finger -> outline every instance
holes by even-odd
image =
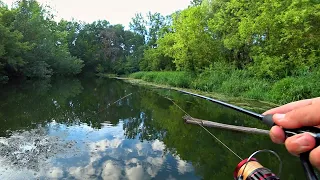
[[[274,123],[285,128],[291,129],[298,128],[305,126],[318,126],[320,123],[320,115],[319,111],[320,107],[320,103],[319,105],[310,105],[300,108],[291,111],[285,114],[275,114],[273,117]]]
[[[316,143],[315,138],[311,136],[311,135],[307,133],[302,133],[304,134],[300,134],[287,138],[285,142],[285,145],[287,149],[290,153],[294,155],[298,155],[305,152],[309,151],[315,147]]]
[[[316,167],[319,171],[320,169],[320,146],[314,149],[310,152],[309,159],[312,165]]]
[[[298,108],[306,106],[311,104],[312,103],[312,99],[305,99],[307,100],[303,100],[290,103],[276,108],[274,108],[263,113],[263,115],[272,114],[284,114]]]
[[[281,127],[277,126],[273,126],[270,131],[270,135],[271,139],[274,143],[281,144],[283,144],[285,141],[285,134]]]

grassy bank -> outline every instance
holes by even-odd
[[[116,77],[116,79],[122,80],[126,82],[130,83],[134,85],[145,86],[150,88],[161,89],[162,89],[182,90],[194,93],[204,95],[202,96],[210,97],[216,99],[233,104],[246,109],[261,113],[271,108],[278,106],[279,105],[274,103],[263,101],[259,101],[257,100],[240,97],[235,97],[227,95],[220,93],[204,91],[194,89],[177,87],[169,86],[171,85],[160,84],[152,82],[148,82],[141,79],[137,79],[122,77]],[[161,91],[158,93],[162,94],[166,94],[166,92]]]
[[[208,92],[218,93],[226,96],[246,98],[257,100],[270,102],[278,104],[282,104],[301,99],[316,97],[320,96],[320,88],[319,84],[320,74],[319,72],[305,74],[300,76],[293,77],[289,77],[275,81],[272,81],[264,79],[259,79],[255,77],[247,71],[238,70],[212,69],[198,75],[194,75],[186,72],[169,71],[153,72],[139,72],[129,75],[129,78],[138,79],[148,82],[176,87],[187,88]]]

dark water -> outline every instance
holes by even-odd
[[[31,82],[18,85],[11,84],[1,88],[0,101],[0,179],[131,179],[231,179],[235,166],[239,163],[239,159],[214,140],[210,135],[198,126],[184,124],[181,117],[185,114],[164,96],[171,98],[193,117],[234,124],[265,128],[259,122],[247,116],[221,106],[197,98],[166,90],[154,90],[130,85],[120,81],[95,79],[58,79],[50,81]],[[261,149],[270,149],[279,153],[284,163],[281,179],[305,179],[298,159],[288,154],[281,145],[274,145],[267,136],[257,135],[251,135],[215,129],[210,129],[210,131],[241,156],[245,158],[255,151]],[[279,164],[276,158],[268,154],[260,154],[258,158],[262,164],[276,172]],[[131,93],[132,95],[117,102],[116,101]]]

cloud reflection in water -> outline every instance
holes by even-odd
[[[47,136],[54,136],[59,138],[66,142],[71,141],[77,142],[75,146],[79,150],[78,153],[70,153],[63,156],[51,156],[45,163],[39,162],[40,171],[36,171],[23,169],[16,170],[23,173],[24,177],[35,178],[64,179],[62,178],[73,179],[126,179],[130,180],[159,178],[160,179],[178,179],[182,175],[190,175],[194,177],[193,167],[188,163],[180,159],[179,156],[174,156],[169,153],[165,153],[165,144],[159,140],[141,142],[138,138],[134,139],[126,139],[122,121],[116,126],[111,126],[106,123],[100,130],[94,129],[85,124],[67,127],[67,126],[53,122],[48,125],[48,132]],[[9,173],[14,173],[7,171],[1,171],[4,167],[0,169],[0,177],[9,177]],[[175,167],[169,169],[166,167]]]

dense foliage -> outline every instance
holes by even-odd
[[[36,0],[20,0],[10,9],[0,1],[0,82],[6,82],[10,79],[16,77],[39,78],[47,78],[56,75],[68,76],[75,75],[85,71],[101,73],[108,72],[117,73],[121,74],[135,72],[139,70],[139,61],[143,55],[143,50],[145,46],[145,38],[144,34],[139,34],[138,30],[134,30],[134,27],[139,26],[139,22],[133,21],[132,26],[133,31],[125,30],[123,25],[112,25],[107,21],[97,21],[90,24],[74,21],[70,22],[63,20],[59,22],[55,22],[49,7],[42,7]]]
[[[68,49],[68,45],[66,39],[67,32],[61,29],[58,23],[54,22],[52,16],[35,1],[31,0],[32,1],[18,1],[15,7],[10,10],[3,4],[0,8],[0,28],[1,34],[0,39],[1,43],[0,48],[0,63],[1,67],[0,72],[0,80],[5,81],[12,77],[18,77],[22,76],[30,78],[44,78],[52,76],[53,74],[62,75],[74,75],[80,73],[83,66],[83,61],[71,55]]]
[[[287,76],[300,75],[307,72],[316,71],[318,65],[320,61],[320,34],[318,30],[320,23],[320,3],[315,1],[309,0],[304,1],[292,0],[281,1],[275,0],[242,1],[230,0],[205,0],[201,4],[197,3],[185,10],[172,14],[173,21],[170,27],[171,31],[162,38],[158,40],[158,47],[156,52],[172,59],[178,69],[196,71],[201,71],[216,62],[225,62],[239,69],[244,69],[252,71],[257,76],[263,78],[279,79]]]
[[[283,103],[305,98],[320,96],[320,91],[319,87],[320,39],[319,27],[320,23],[320,2],[311,0],[302,1],[294,0],[279,1],[275,0],[242,1],[230,0],[206,0],[202,1],[194,1],[190,7],[172,15],[172,22],[167,33],[157,41],[157,47],[145,52],[144,60],[148,60],[149,64],[160,61],[160,57],[166,57],[172,60],[177,70],[195,74],[194,78],[185,78],[177,80],[184,86],[176,85],[182,87],[188,87],[208,91],[219,92],[233,95]],[[171,79],[178,77],[180,73],[171,74],[167,72],[155,73],[144,72],[131,75],[145,80],[165,84],[170,84]],[[169,70],[162,68],[158,69],[151,66],[147,68],[141,65],[141,70],[147,71],[152,70]],[[167,82],[163,82],[164,77],[168,78]],[[148,59],[145,57],[153,57]]]
[[[122,25],[113,25],[104,19],[90,24],[74,21],[65,21],[55,22],[49,8],[40,6],[35,0],[19,0],[10,10],[0,1],[0,81],[4,82],[13,77],[44,78],[54,75],[70,76],[83,72],[127,74],[139,71],[184,71],[195,76],[214,81],[211,76],[222,78],[221,84],[227,84],[223,80],[246,78],[252,78],[260,82],[267,82],[272,91],[283,90],[285,86],[297,89],[296,96],[287,99],[296,99],[308,97],[319,94],[313,88],[317,82],[295,88],[293,83],[308,81],[310,77],[318,77],[320,58],[320,2],[315,0],[264,0],[248,1],[226,0],[193,0],[187,9],[176,12],[169,16],[164,16],[158,13],[138,14],[133,17],[128,30]],[[196,87],[200,89],[207,89],[203,82],[198,81]],[[223,89],[229,89],[239,88],[233,83]],[[218,84],[209,89],[213,91],[219,86]],[[274,83],[279,84],[273,88]],[[251,91],[250,87],[245,90]]]

